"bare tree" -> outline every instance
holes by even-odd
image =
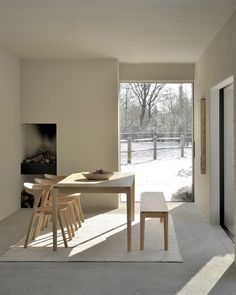
[[[159,132],[159,131],[182,134],[183,132],[187,134],[189,130],[189,125],[191,128],[191,112],[192,108],[191,95],[187,89],[182,85],[172,85],[168,86],[168,84],[157,87],[154,83],[122,83],[120,90],[120,104],[121,110],[120,115],[121,129],[121,133],[125,134],[125,139],[128,133],[143,132],[143,131],[154,132]]]
[[[162,97],[161,94],[161,90],[164,88],[165,84],[163,83],[159,84],[145,83],[132,83],[131,85],[130,83],[130,88],[136,97],[141,108],[140,117],[140,126],[144,126],[144,119],[147,111],[148,119],[148,123],[152,117],[153,111],[154,108],[158,101],[160,101]]]
[[[135,105],[134,95],[135,94],[131,93],[130,87],[130,83],[124,83],[121,88],[120,91],[120,98],[121,118],[121,122],[122,122],[121,126],[122,132],[123,132],[127,133],[131,127],[130,124],[134,103]]]
[[[171,88],[167,89],[166,93],[162,94],[165,98],[161,104],[162,112],[165,113],[167,119],[169,123],[170,128],[175,129],[175,132],[178,132],[179,134],[180,135],[185,133],[187,136],[188,130],[188,126],[191,126],[191,113],[192,106],[191,99],[183,88],[183,84],[179,84],[178,86],[178,90],[174,92],[172,92]]]
[[[127,132],[128,120],[128,109],[129,103],[128,105],[129,101],[128,100],[129,96],[129,92],[130,88],[128,85],[125,89],[124,102],[125,118],[125,132]]]
[[[176,111],[177,97],[176,93],[172,92],[172,89],[170,88],[169,87],[164,95],[163,95],[164,97],[162,105],[161,104],[162,109],[168,117],[172,116],[172,120],[170,117],[169,120],[174,122],[171,124],[174,124],[178,123],[178,121]]]

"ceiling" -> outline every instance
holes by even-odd
[[[117,58],[120,62],[141,63],[153,63],[157,62],[166,63],[174,62],[179,63],[184,62],[191,63],[196,61],[202,52],[230,16],[236,7],[236,0],[0,0],[0,46],[22,58],[51,58],[55,59],[68,58]]]

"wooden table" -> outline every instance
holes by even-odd
[[[131,231],[132,221],[134,220],[135,204],[135,177],[134,173],[120,172],[115,172],[113,176],[108,180],[88,180],[80,173],[72,174],[64,179],[53,186],[52,194],[53,210],[53,250],[56,251],[57,249],[57,222],[58,218],[57,213],[57,197],[59,193],[67,194],[78,193],[125,193],[127,197],[127,251],[131,251]]]

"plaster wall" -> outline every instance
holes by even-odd
[[[195,73],[194,72],[194,68],[195,68],[194,64],[187,64],[160,63],[156,64],[120,64],[119,68],[120,78],[121,81],[161,81],[168,82],[193,82]]]
[[[118,64],[116,60],[94,60],[23,60],[21,64],[21,87],[22,105],[21,109],[22,119],[22,123],[57,123],[57,163],[58,175],[66,175],[80,171],[89,171],[100,168],[115,171],[119,170],[119,138],[118,117],[119,111],[118,88]],[[97,198],[92,195],[83,198],[83,205],[89,209],[93,207],[114,208],[118,206],[118,199],[117,195],[101,195]]]
[[[226,23],[211,42],[202,54],[196,64],[195,71],[195,123],[196,156],[195,175],[195,199],[197,204],[208,220],[212,223],[217,222],[217,218],[212,218],[212,208],[216,207],[213,202],[217,202],[217,198],[212,194],[210,182],[212,179],[212,175],[210,172],[210,167],[215,160],[210,151],[219,148],[214,146],[216,141],[212,140],[215,132],[214,129],[210,128],[210,122],[216,122],[217,114],[213,113],[219,111],[214,101],[210,101],[215,98],[215,90],[217,85],[221,85],[222,81],[227,81],[230,76],[232,81],[236,74],[236,36],[234,31],[236,26],[236,12],[234,12]],[[200,174],[200,100],[202,97],[206,97],[207,123],[206,129],[207,139],[206,145],[207,147],[207,171],[205,175]],[[234,104],[234,127],[235,125],[236,104]],[[234,146],[236,142],[236,137],[234,133]],[[234,102],[236,97],[236,93],[234,90]],[[217,156],[219,152],[215,151],[215,155]]]
[[[22,155],[21,138],[20,111],[20,62],[16,57],[0,49],[0,164],[0,185],[1,189],[0,198],[0,220],[11,214],[20,208],[21,181],[20,172],[20,164]]]

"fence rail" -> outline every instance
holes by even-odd
[[[133,139],[130,135],[127,139],[122,139],[121,142],[123,143],[127,142],[127,151],[121,151],[121,153],[127,153],[127,163],[131,164],[132,160],[132,153],[142,152],[149,151],[153,151],[153,157],[152,155],[153,160],[157,160],[158,150],[168,150],[179,148],[180,150],[180,156],[184,158],[185,148],[189,148],[188,144],[189,140],[189,136],[185,137],[187,136],[182,135],[179,137],[158,137],[155,135],[151,138],[137,138]],[[142,149],[134,150],[132,148],[132,143],[134,142],[153,142],[153,147],[151,148]],[[172,142],[174,141],[178,142],[179,146],[177,148],[176,146],[170,147],[158,147],[158,142]],[[186,145],[187,142],[187,147]]]
[[[140,139],[140,138],[144,139],[148,138],[152,138],[155,136],[157,136],[157,138],[170,138],[170,139],[175,137],[178,138],[183,134],[186,136],[184,137],[191,137],[192,135],[191,131],[185,132],[168,132],[162,131],[164,132],[134,132],[126,133],[122,132],[121,135],[121,139],[127,139],[128,137],[132,137],[132,139]]]

